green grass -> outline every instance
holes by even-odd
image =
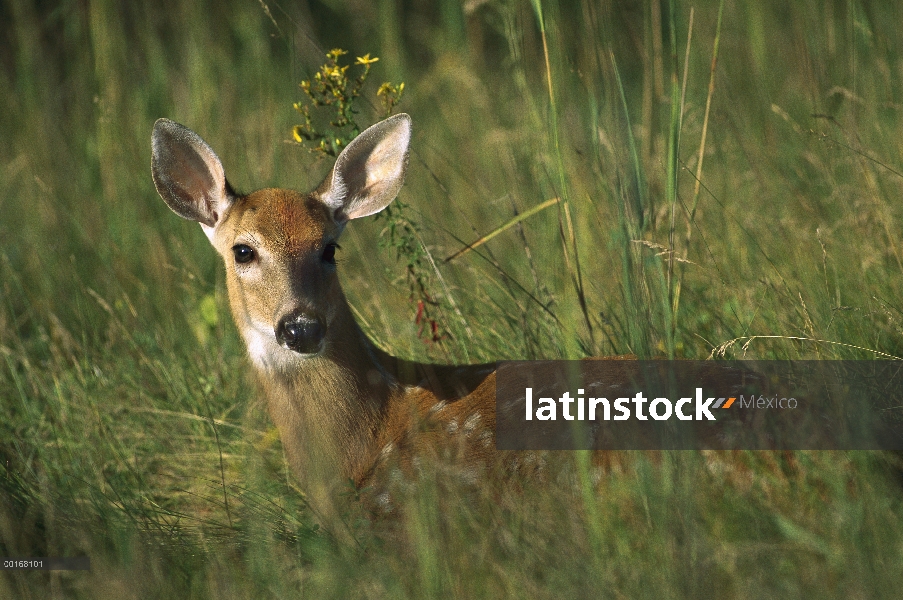
[[[273,185],[311,190],[330,167],[289,142],[300,80],[310,77],[332,46],[381,56],[368,83],[406,82],[403,109],[414,118],[413,156],[402,197],[435,263],[441,322],[449,337],[434,346],[420,341],[401,266],[390,249],[377,250],[381,221],[352,224],[342,242],[342,283],[367,332],[386,350],[409,358],[454,362],[615,354],[704,358],[731,339],[726,356],[829,359],[903,356],[902,202],[903,49],[897,33],[903,10],[899,3],[725,2],[698,197],[695,192],[719,2],[691,4],[582,2],[321,2],[283,6],[253,2],[38,3],[4,0],[0,8],[0,556],[91,555],[91,573],[1,572],[0,597],[476,597],[896,597],[903,568],[903,505],[884,458],[873,453],[624,454],[599,482],[588,482],[578,453],[551,456],[547,477],[515,491],[462,490],[435,476],[398,489],[401,517],[370,523],[351,500],[336,519],[310,513],[284,466],[278,440],[252,385],[244,349],[229,319],[220,262],[197,226],[176,218],[156,194],[150,176],[150,129],[164,115],[198,131],[222,157],[230,181],[242,191]],[[561,200],[450,262],[442,259],[552,197]]]

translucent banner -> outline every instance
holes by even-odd
[[[496,382],[496,447],[503,450],[578,449],[619,450],[659,449],[840,450],[872,449],[903,450],[903,363],[890,361],[651,361],[601,360],[500,362]]]

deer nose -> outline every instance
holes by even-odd
[[[286,348],[302,354],[314,354],[320,351],[325,333],[325,326],[319,319],[302,313],[303,314],[289,314],[280,319],[275,332],[278,343]]]

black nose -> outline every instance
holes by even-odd
[[[325,327],[318,318],[303,314],[289,314],[281,319],[276,328],[276,337],[279,344],[286,348],[302,354],[313,354],[320,351],[325,333]]]

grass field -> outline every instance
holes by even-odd
[[[641,357],[887,359],[903,356],[903,143],[903,4],[892,2],[629,1],[397,0],[276,3],[252,0],[142,3],[0,0],[0,401],[0,556],[91,556],[91,572],[0,571],[0,598],[576,597],[897,597],[903,570],[903,502],[883,456],[873,453],[628,454],[594,486],[582,479],[582,453],[556,456],[557,473],[512,493],[458,489],[429,474],[399,491],[403,518],[370,522],[350,498],[338,519],[310,513],[285,466],[277,436],[255,392],[243,346],[229,318],[221,263],[198,227],[175,217],[158,197],[150,177],[150,131],[155,118],[167,116],[199,132],[220,155],[231,183],[244,192],[269,185],[311,190],[332,166],[291,141],[301,80],[311,78],[331,47],[378,56],[365,94],[371,100],[382,81],[406,82],[400,107],[414,118],[413,153],[401,198],[419,246],[399,255],[384,232],[387,220],[366,219],[347,228],[340,257],[342,283],[364,329],[386,351],[412,359],[455,363],[633,353]],[[443,340],[425,343],[405,266],[414,252]],[[445,258],[552,198],[550,205],[452,261]],[[360,103],[362,125],[378,121],[376,100]]]

